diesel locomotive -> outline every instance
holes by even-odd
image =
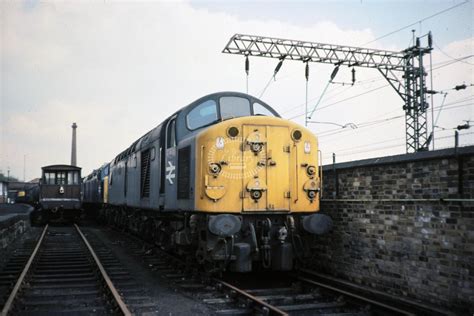
[[[182,108],[136,141],[112,160],[83,180],[84,204],[99,206],[100,216],[110,223],[153,241],[164,249],[185,255],[191,255],[200,263],[215,269],[226,269],[238,272],[247,272],[258,269],[268,269],[282,271],[292,270],[296,260],[308,255],[305,251],[305,241],[309,235],[325,233],[332,225],[331,218],[319,213],[322,175],[319,163],[317,138],[307,129],[281,117],[274,109],[262,101],[249,95],[235,92],[222,92],[205,96]]]

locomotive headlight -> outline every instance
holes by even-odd
[[[308,166],[306,170],[308,175],[311,176],[315,175],[316,171],[316,170],[315,166],[309,165],[311,166]]]
[[[305,141],[304,144],[304,151],[307,155],[308,154],[311,152],[311,145],[309,141]]]
[[[224,147],[225,141],[223,137],[218,137],[217,136],[215,145],[217,149],[223,149]]]
[[[209,169],[210,173],[216,175],[220,173],[221,171],[221,166],[217,163],[212,163],[209,165]]]

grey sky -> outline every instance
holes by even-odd
[[[331,43],[358,45],[369,42],[386,33],[463,1],[356,1],[278,2],[228,2],[224,4],[209,2],[36,2],[4,2],[0,4],[1,101],[0,114],[0,168],[4,173],[9,166],[13,175],[23,178],[23,158],[26,154],[26,179],[39,176],[41,165],[70,162],[71,123],[78,123],[78,161],[86,174],[114,156],[177,109],[208,93],[226,90],[245,91],[245,81],[242,57],[220,54],[228,38],[235,33],[247,33]],[[315,113],[315,120],[343,123],[357,123],[389,118],[403,114],[401,100],[391,88],[382,86],[386,84],[377,72],[369,69],[357,69],[358,82],[354,87],[330,86],[321,106],[329,106]],[[321,136],[320,141],[326,162],[334,150],[341,161],[404,152],[404,119],[395,119],[368,128],[344,131],[331,135],[329,131],[336,127],[328,125],[312,125],[311,129]],[[457,8],[426,21],[416,27],[424,32],[432,29],[435,42],[442,50],[436,49],[433,54],[433,62],[437,68],[456,58],[473,54],[473,3],[469,2]],[[275,82],[270,85],[263,98],[288,118],[304,113],[304,67],[299,63],[285,63]],[[461,124],[463,119],[473,119],[473,87],[459,92],[450,92],[446,99],[449,109],[443,110],[438,125],[448,128]],[[435,89],[447,89],[461,83],[474,83],[473,70],[474,59],[471,58],[434,70]],[[267,59],[252,58],[251,62],[250,93],[258,96],[270,77],[277,62]],[[333,69],[329,65],[312,64],[309,93],[313,106]],[[410,28],[369,45],[383,49],[400,50],[406,48],[411,38]],[[437,146],[450,146],[452,131],[440,131]],[[350,81],[350,71],[345,67],[338,75],[338,80]],[[360,97],[331,105],[336,102],[371,90],[375,90]],[[474,142],[471,133],[461,137],[464,144]],[[442,96],[435,96],[435,106],[441,105]],[[304,118],[298,117],[295,121],[302,123]]]

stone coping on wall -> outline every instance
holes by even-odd
[[[323,171],[331,171],[334,167],[336,170],[360,167],[381,165],[388,164],[403,163],[417,161],[452,157],[455,156],[463,156],[474,155],[474,146],[465,146],[463,147],[443,149],[439,150],[418,152],[414,153],[372,158],[354,161],[324,165],[323,167]],[[337,160],[337,153],[336,158]]]

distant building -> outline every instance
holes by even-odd
[[[14,203],[18,201],[16,200],[22,200],[20,201],[21,203],[24,199],[26,194],[26,191],[38,185],[38,183],[24,182],[14,181],[10,181],[12,182],[7,182],[7,199],[6,203]]]
[[[40,178],[35,178],[31,180],[27,183],[33,183],[37,184],[40,183]]]
[[[8,182],[6,181],[0,181],[0,203],[8,203]]]

